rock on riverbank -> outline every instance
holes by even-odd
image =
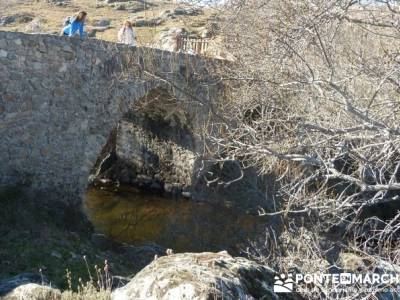
[[[112,300],[147,299],[217,299],[233,300],[240,299],[302,299],[294,294],[290,294],[282,296],[274,293],[272,288],[275,274],[273,270],[243,258],[230,256],[227,251],[215,253],[208,252],[198,253],[186,253],[171,255],[159,258],[154,261],[140,272],[125,286],[114,291],[112,295]]]

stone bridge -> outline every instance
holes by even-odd
[[[213,74],[220,63],[194,56],[169,52],[148,48],[134,48],[93,39],[83,40],[47,35],[30,35],[12,32],[0,32],[0,186],[25,185],[35,190],[57,192],[65,198],[79,200],[88,183],[88,177],[102,148],[106,143],[111,131],[135,102],[145,98],[153,91],[161,89],[166,91],[178,101],[190,103],[189,108],[196,112],[195,123],[202,124],[207,117],[209,109],[223,97],[223,89],[219,80]]]

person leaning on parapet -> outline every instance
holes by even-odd
[[[62,35],[71,37],[79,33],[80,37],[82,38],[86,36],[86,32],[84,32],[84,27],[87,15],[87,13],[83,11],[80,11],[75,18],[71,18],[71,17],[65,22],[65,26],[62,31]]]
[[[129,21],[125,21],[118,33],[118,42],[132,46],[136,46],[136,35],[134,31],[133,30],[132,23]]]

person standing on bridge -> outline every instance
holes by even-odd
[[[68,36],[71,37],[78,33],[79,33],[80,37],[82,38],[86,36],[86,34],[84,31],[84,27],[87,15],[88,14],[84,11],[80,11],[77,16],[68,22],[66,26],[64,27],[62,32],[64,36]]]
[[[128,21],[125,21],[118,33],[118,42],[132,46],[136,46],[137,45],[136,40],[136,35],[134,31],[133,32],[132,22]]]

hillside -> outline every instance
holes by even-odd
[[[212,15],[213,11],[209,9],[203,9],[185,10],[185,5],[170,1],[160,1],[156,0],[144,1],[123,1],[119,2],[107,0],[103,1],[99,0],[12,0],[0,2],[0,30],[10,31],[60,33],[65,18],[83,10],[88,12],[87,30],[97,38],[109,41],[116,41],[118,29],[126,19],[135,22],[135,31],[137,32],[139,45],[145,45],[151,43],[158,34],[173,27],[181,27],[190,32],[201,33]]]

